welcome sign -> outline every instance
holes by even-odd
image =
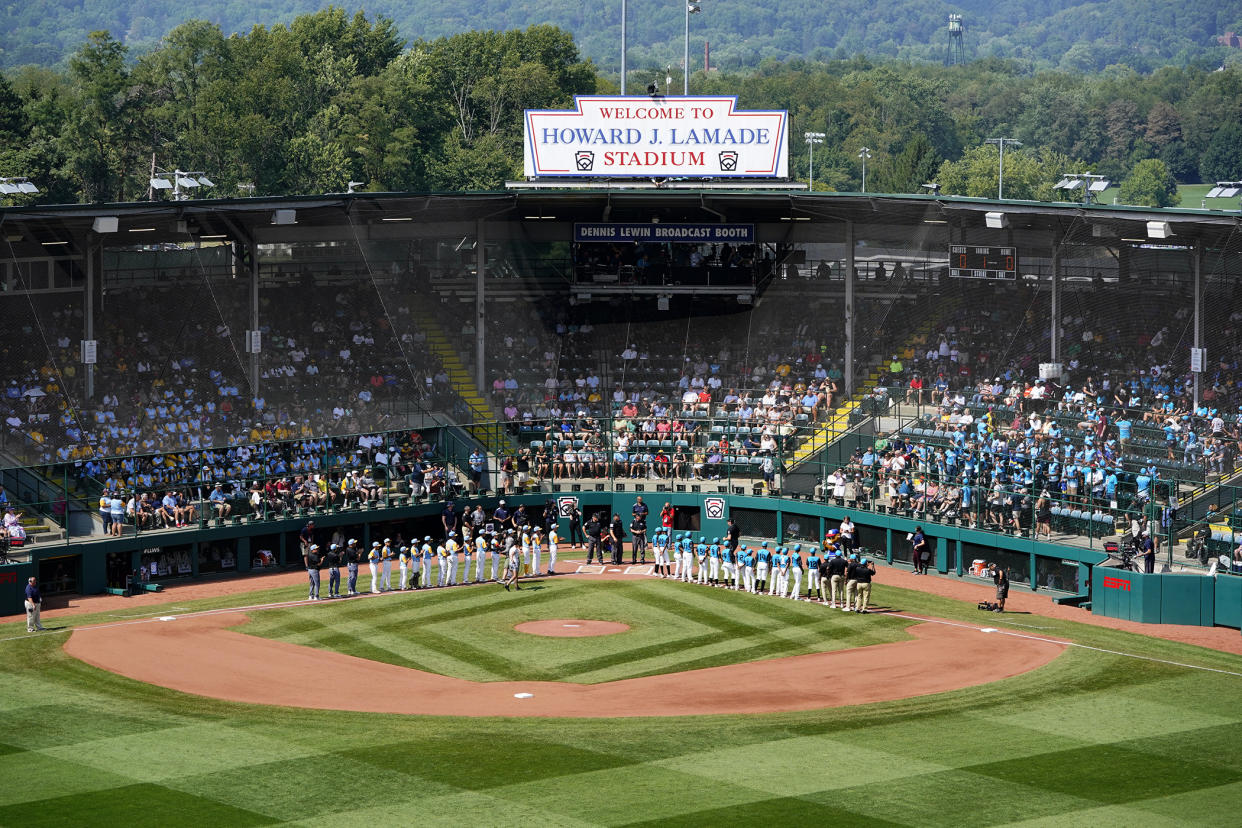
[[[786,111],[737,111],[735,96],[647,98],[627,96],[577,96],[575,110],[526,110],[524,120],[524,170],[526,177],[595,177],[618,178],[685,177],[783,178],[788,176],[787,119]]]

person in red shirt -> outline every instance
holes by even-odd
[[[674,517],[674,510],[670,503],[666,502],[663,507],[660,514],[661,525],[663,528],[670,529],[673,527]]]
[[[923,403],[923,380],[920,374],[916,373],[909,382],[909,386],[906,403],[916,403],[920,405]]]

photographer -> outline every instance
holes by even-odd
[[[1004,612],[1005,604],[1009,589],[1009,579],[1007,570],[994,563],[987,564],[987,570],[993,578],[996,589],[996,608],[992,611],[999,612]]]

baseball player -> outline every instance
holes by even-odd
[[[695,553],[698,564],[697,576],[695,582],[699,584],[706,584],[708,567],[707,568],[708,546],[705,538],[701,535],[695,548]]]
[[[382,572],[381,587],[381,591],[391,591],[392,587],[391,583],[392,565],[394,554],[391,545],[391,538],[385,538],[381,550],[381,566]]]
[[[676,580],[680,580],[682,557],[682,542],[684,538],[684,533],[673,538],[670,534],[670,548],[669,552],[672,560],[672,579]]]
[[[485,569],[485,565],[488,549],[488,541],[485,533],[479,532],[475,537],[474,541],[476,552],[476,570],[475,581],[480,583],[484,581]]]
[[[436,546],[436,561],[438,569],[437,586],[442,587],[446,586],[447,572],[447,562],[448,552],[443,542]]]
[[[665,537],[662,528],[657,528],[651,539],[651,545],[654,559],[655,571],[661,579],[665,579],[666,575],[666,560],[665,555],[667,548]]]
[[[547,539],[549,556],[548,575],[555,575],[555,570],[557,558],[559,538],[557,526],[553,524],[548,528]]]
[[[522,560],[519,548],[516,544],[508,547],[505,573],[500,582],[508,592],[511,584],[519,590],[521,589],[519,582],[522,564]]]
[[[531,574],[537,576],[540,572],[541,567],[542,537],[542,529],[536,525],[533,531],[531,539],[532,566]]]
[[[768,580],[768,574],[772,559],[772,554],[768,547],[768,542],[764,540],[756,554],[755,576],[756,590],[762,592],[766,589]]]
[[[772,568],[772,584],[768,591],[768,595],[778,595],[783,597],[788,583],[789,569],[788,558],[785,547],[778,547],[773,555]]]
[[[720,580],[718,585],[723,588],[728,588],[733,579],[732,574],[733,566],[732,562],[733,558],[733,551],[727,542],[721,544],[720,549]]]
[[[368,555],[368,561],[371,577],[371,591],[374,595],[380,593],[380,563],[382,555],[379,541],[374,541]]]
[[[429,588],[432,586],[431,577],[431,563],[434,556],[434,549],[432,544],[431,535],[426,535],[419,550],[420,564],[420,584],[421,588]]]
[[[469,536],[469,531],[463,526],[463,535],[461,543],[462,563],[462,583],[467,584],[472,583],[472,558],[474,547]]]
[[[812,544],[808,549],[806,561],[806,566],[808,585],[808,590],[806,600],[810,601],[814,598],[819,598],[820,564],[821,560],[818,549]]]
[[[857,578],[858,568],[857,555],[851,553],[848,557],[846,565],[844,604],[841,609],[846,612],[851,612],[853,608],[855,597],[855,592],[858,582]]]
[[[743,553],[742,563],[744,572],[743,585],[747,592],[754,594],[756,590],[756,580],[755,575],[756,555],[754,551],[746,547],[742,547]]]
[[[398,589],[402,591],[409,589],[408,583],[409,571],[409,563],[410,559],[409,550],[407,546],[402,545],[398,551],[399,578]]]
[[[720,538],[714,538],[712,543],[708,546],[708,564],[709,568],[708,579],[708,583],[713,586],[719,586],[719,581],[721,558]]]
[[[498,535],[494,535],[490,543],[491,553],[491,581],[499,581],[498,569],[502,555],[505,553],[504,541],[502,537]]]
[[[790,585],[789,597],[796,601],[801,599],[801,585],[803,572],[802,567],[801,548],[801,544],[795,544],[790,553],[789,558],[789,569],[792,582]]]
[[[458,565],[458,553],[461,547],[454,534],[450,533],[446,539],[444,549],[446,554],[447,574],[445,585],[450,586],[456,584],[456,580]]]
[[[869,601],[872,585],[872,579],[876,572],[874,564],[866,557],[860,558],[853,571],[855,587],[855,604],[854,611],[865,615],[868,611]]]

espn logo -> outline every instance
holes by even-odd
[[[1106,589],[1115,589],[1128,592],[1132,589],[1130,581],[1124,578],[1105,576],[1103,579],[1103,587]]]

